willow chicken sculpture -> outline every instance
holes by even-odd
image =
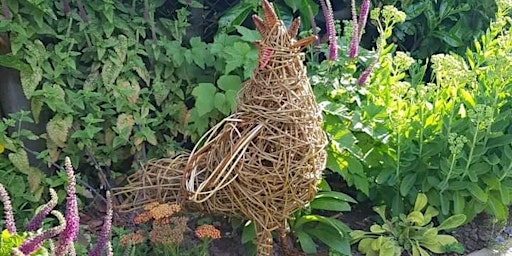
[[[166,160],[158,160],[148,164],[152,168],[147,168],[131,177],[131,185],[123,191],[134,192],[134,188],[146,188],[145,192],[129,199],[132,204],[138,200],[147,203],[151,201],[167,201],[181,197],[184,203],[214,214],[237,215],[250,219],[255,223],[257,234],[257,255],[266,256],[272,253],[272,232],[277,230],[283,235],[287,229],[287,219],[297,210],[303,207],[314,198],[317,186],[325,166],[326,156],[324,149],[327,139],[321,127],[322,113],[316,102],[309,83],[303,63],[304,59],[303,48],[314,41],[314,37],[296,40],[300,22],[297,17],[288,28],[277,17],[273,7],[267,0],[262,0],[264,19],[253,15],[253,20],[262,39],[255,43],[259,50],[259,66],[255,69],[252,79],[245,82],[238,96],[237,108],[234,114],[226,118],[207,133],[188,156]],[[187,158],[186,162],[176,160]],[[181,177],[181,184],[176,181]]]

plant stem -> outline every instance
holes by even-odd
[[[461,178],[461,181],[467,175],[468,171],[469,168],[471,164],[474,151],[475,145],[476,147],[476,143],[478,132],[478,122],[475,128],[475,132],[472,141],[468,158],[464,172]]]

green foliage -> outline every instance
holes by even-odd
[[[279,17],[288,24],[291,23],[294,16],[300,16],[302,23],[302,25],[306,30],[311,28],[311,18],[315,16],[319,13],[319,6],[314,0],[285,0],[283,1],[276,1],[272,2]],[[247,20],[251,13],[257,13],[261,0],[242,0],[240,3],[235,5],[226,12],[219,20],[219,26],[221,31],[230,32],[234,31],[239,26]]]
[[[396,26],[394,37],[397,39],[399,47],[403,50],[410,51],[412,56],[416,58],[425,59],[436,53],[441,52],[447,53],[452,52],[463,54],[467,47],[471,47],[474,40],[480,36],[482,32],[486,30],[496,11],[496,6],[495,1],[486,1],[472,0],[468,1],[454,0],[443,0],[439,1],[421,0],[385,0],[383,4],[393,5],[398,7],[405,12],[407,16],[407,20],[403,23]]]
[[[439,254],[440,253],[453,252],[463,253],[463,248],[459,245],[454,237],[450,235],[439,234],[440,231],[452,229],[457,227],[464,223],[466,217],[462,214],[453,215],[444,221],[435,228],[431,220],[440,213],[434,208],[430,206],[427,207],[427,195],[419,193],[416,199],[413,210],[407,215],[401,213],[398,217],[394,217],[389,220],[386,217],[386,206],[374,207],[374,210],[379,216],[383,222],[383,225],[375,224],[372,225],[369,232],[358,230],[351,232],[352,239],[352,243],[358,243],[358,250],[362,253],[369,256],[376,255],[389,255],[400,256],[404,250],[408,252],[408,255],[418,256],[431,255],[430,252]]]
[[[319,77],[313,77],[312,80],[325,111],[325,126],[330,139],[328,168],[341,174],[349,185],[353,185],[372,201],[385,203],[396,217],[413,203],[419,191],[426,194],[430,205],[440,210],[439,218],[443,220],[455,214],[465,214],[468,221],[484,210],[499,219],[507,219],[511,196],[510,185],[510,144],[512,140],[510,133],[510,122],[511,106],[508,100],[512,88],[510,59],[512,48],[510,37],[511,30],[509,13],[510,7],[506,1],[499,1],[496,21],[491,24],[487,32],[475,44],[475,51],[467,50],[465,56],[439,54],[431,58],[433,74],[431,83],[423,83],[427,67],[387,43],[386,15],[378,15],[379,9],[372,11],[372,17],[381,16],[384,20],[377,23],[382,36],[379,40],[378,62],[367,86],[355,85],[358,72],[342,58],[335,63],[320,66]],[[368,65],[367,57],[363,55],[359,59],[362,65]]]
[[[317,241],[327,246],[331,252],[343,255],[350,255],[350,238],[348,234],[350,229],[347,225],[335,218],[326,217],[325,211],[336,212],[347,212],[351,210],[349,203],[357,203],[354,199],[343,193],[329,190],[325,191],[320,191],[306,209],[301,210],[295,214],[295,218],[290,221],[290,229],[292,233],[296,238],[301,248],[305,253],[312,254],[317,253]],[[318,214],[320,212],[324,213],[322,215]]]
[[[65,14],[60,1],[39,1],[36,6],[27,1],[7,1],[10,9],[13,13],[13,20],[0,20],[0,32],[9,32],[11,40],[12,53],[0,56],[2,65],[20,70],[24,94],[31,102],[31,113],[22,112],[23,117],[13,119],[46,123],[46,132],[42,134],[32,134],[24,129],[10,135],[6,129],[17,125],[7,120],[0,121],[0,145],[9,151],[9,158],[17,168],[26,174],[31,182],[31,189],[34,193],[43,177],[40,171],[28,166],[26,150],[19,138],[44,139],[48,148],[42,152],[35,152],[45,163],[55,163],[64,154],[72,156],[75,163],[86,163],[98,170],[110,169],[120,173],[130,169],[129,165],[152,157],[163,156],[178,150],[186,144],[197,140],[211,125],[232,112],[235,107],[236,94],[243,80],[248,78],[256,64],[257,52],[251,41],[258,35],[239,27],[241,36],[219,33],[212,43],[206,43],[197,37],[187,38],[188,18],[190,11],[197,3],[188,4],[184,1],[170,13],[159,11],[160,4],[135,1],[131,5],[117,1],[97,1],[85,2],[86,15],[74,9]],[[49,113],[49,120],[43,119],[41,113]]]
[[[303,252],[310,254],[316,254],[319,246],[318,241],[328,248],[331,253],[342,255],[350,255],[350,238],[349,233],[351,230],[346,224],[335,218],[325,216],[327,212],[347,212],[351,210],[350,203],[357,203],[354,199],[347,195],[341,192],[331,191],[325,182],[325,191],[321,191],[316,195],[314,200],[305,208],[295,213],[294,217],[289,220],[290,231]],[[253,242],[256,238],[256,232],[254,224],[249,221],[242,228],[242,242],[246,250],[246,255],[255,255],[256,248]],[[239,227],[244,223],[240,222],[235,227]]]

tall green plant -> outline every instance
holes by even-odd
[[[90,174],[96,175],[96,171],[120,171],[129,169],[131,164],[153,157],[167,155],[198,139],[208,127],[230,113],[234,108],[235,97],[242,81],[248,77],[256,63],[257,52],[251,43],[257,35],[249,30],[239,27],[241,37],[219,33],[209,45],[197,37],[184,41],[191,9],[200,5],[193,3],[180,2],[175,10],[169,12],[159,11],[165,2],[135,1],[128,3],[116,1],[26,1],[7,1],[7,8],[12,14],[12,20],[0,20],[0,33],[9,33],[12,53],[0,56],[0,64],[20,71],[24,94],[31,102],[31,118],[36,121],[42,112],[48,112],[50,117],[44,134],[10,134],[4,129],[0,130],[0,144],[18,157],[17,164],[28,165],[26,152],[35,154],[49,164],[56,162],[62,153],[72,156],[75,162],[86,163],[95,169]],[[46,149],[42,152],[32,152],[21,143],[14,143],[20,135],[42,138],[46,141]],[[3,122],[1,127],[11,125]]]
[[[342,174],[344,178],[376,202],[385,202],[395,215],[403,212],[407,205],[411,205],[419,192],[426,193],[430,205],[441,210],[440,219],[455,214],[466,214],[470,221],[476,214],[485,211],[502,220],[508,217],[507,207],[510,203],[510,147],[512,140],[510,133],[510,104],[508,100],[511,82],[510,54],[512,50],[510,40],[511,20],[508,14],[511,7],[509,2],[498,1],[497,17],[488,30],[475,44],[475,51],[467,50],[466,56],[436,54],[431,60],[434,73],[431,83],[423,83],[427,66],[416,61],[404,53],[396,52],[393,45],[386,44],[386,40],[381,40],[379,58],[369,83],[363,87],[347,86],[332,91],[325,104],[327,114],[332,117],[326,121],[326,127],[339,127],[327,131],[344,143],[332,144],[328,167]],[[374,9],[372,17],[382,17],[383,21],[378,21],[378,28],[385,38],[390,35],[385,33],[390,15],[385,13],[385,7],[380,11]],[[319,84],[331,84],[338,79],[313,80]],[[364,182],[350,182],[357,180],[371,180],[369,190]]]

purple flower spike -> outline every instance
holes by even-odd
[[[312,34],[316,37],[315,43],[316,44],[314,45],[318,47],[320,44],[320,39],[318,35],[317,26],[314,15],[312,9],[310,5],[308,5],[309,16],[310,18],[312,30]]]
[[[329,60],[333,61],[337,59],[338,52],[337,45],[337,37],[334,22],[334,17],[331,4],[329,0],[321,0],[320,3],[321,3],[322,11],[324,15],[326,21],[326,25],[327,33],[329,40]]]
[[[99,235],[97,244],[93,249],[89,251],[88,255],[91,256],[101,256],[102,251],[109,242],[110,240],[110,234],[112,222],[113,209],[112,206],[112,200],[111,195],[109,191],[107,191],[106,200],[107,198],[106,215],[101,230],[100,235]],[[107,251],[108,253],[108,249],[107,247]]]
[[[373,70],[374,64],[375,63],[372,63],[363,71],[358,79],[358,84],[361,85],[365,85],[367,82],[369,77]]]
[[[56,227],[47,230],[33,237],[26,239],[21,245],[21,246],[17,249],[25,255],[29,255],[33,252],[39,249],[43,243],[43,242],[56,236],[65,230],[66,226],[66,221],[64,217],[60,212],[56,211],[51,212],[59,221],[59,225]]]
[[[0,199],[2,202],[4,206],[4,216],[6,224],[6,227],[10,234],[15,234],[17,233],[15,223],[11,201],[9,196],[5,188],[1,183],[0,186]]]
[[[77,4],[78,6],[79,14],[82,19],[85,23],[88,23],[89,19],[87,14],[85,10],[85,8],[82,2],[80,0]]]
[[[349,48],[349,58],[352,59],[356,57],[357,57],[358,53],[359,43],[359,33],[358,20],[355,5],[355,0],[352,0],[352,36]]]
[[[2,6],[2,8],[3,16],[6,18],[4,19],[10,20],[12,17],[12,13],[11,13],[6,1],[5,0],[1,0],[0,2]]]
[[[68,181],[69,183],[67,192],[66,207],[65,217],[66,223],[66,227],[64,231],[60,234],[57,247],[56,249],[55,256],[62,256],[74,249],[73,242],[76,238],[78,233],[79,225],[79,216],[77,204],[76,191],[75,187],[76,183],[74,171],[69,157],[65,157],[65,170],[68,177]]]
[[[58,199],[57,194],[51,187],[50,190],[51,200],[41,208],[41,209],[32,219],[27,225],[26,227],[26,231],[37,231],[41,226],[44,219],[53,209],[57,204]]]
[[[69,16],[71,11],[70,8],[69,0],[61,0],[61,3],[63,7],[63,11],[66,16]]]
[[[359,33],[358,40],[360,41],[366,25],[370,7],[370,0],[363,0],[362,4],[361,4],[359,17],[358,22],[358,27]]]

